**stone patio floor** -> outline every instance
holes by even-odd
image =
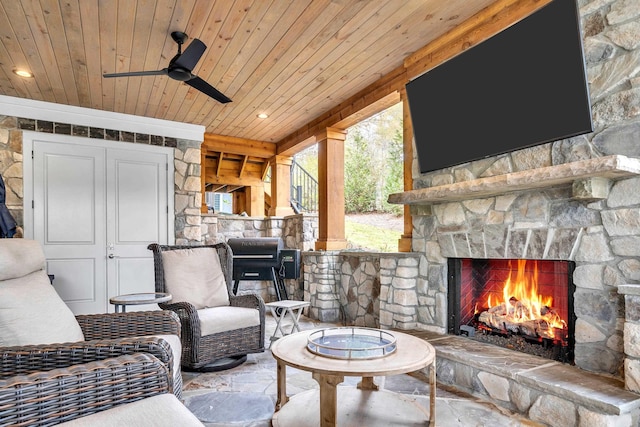
[[[222,371],[207,373],[183,372],[184,387],[183,398],[185,405],[208,427],[234,426],[251,427],[264,427],[271,426],[277,389],[276,378],[276,363],[269,349],[262,353],[248,355],[246,362],[234,368]],[[541,426],[539,424],[485,401],[438,385],[436,395],[436,426],[449,427],[463,426],[484,427],[500,427]],[[383,389],[409,395],[426,408],[429,409],[429,384],[416,376],[405,374],[392,376],[375,378],[376,383]],[[319,387],[308,372],[287,367],[287,394],[291,396],[303,391]],[[302,316],[300,326],[302,330],[342,325],[321,323]],[[268,346],[276,324],[275,319],[267,312],[266,317],[266,348]],[[345,377],[344,383],[339,386],[355,386],[360,379],[356,377]]]

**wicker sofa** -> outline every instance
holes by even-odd
[[[165,364],[152,355],[145,353],[137,353],[98,361],[51,369],[46,360],[27,354],[25,359],[34,359],[28,364],[33,370],[0,379],[0,427],[10,426],[14,427],[27,426],[31,427],[56,425],[97,427],[119,425],[164,427],[183,426],[200,426],[204,425],[170,392],[171,376]]]
[[[156,292],[169,292],[174,296],[171,302],[158,304],[161,308],[178,313],[182,327],[181,337],[182,343],[182,365],[184,369],[200,371],[218,370],[214,363],[218,360],[245,356],[250,353],[256,353],[265,351],[265,305],[260,295],[253,293],[234,295],[232,291],[232,278],[233,254],[227,243],[222,242],[213,245],[191,246],[172,246],[152,244],[147,248],[154,253],[155,288]]]
[[[150,354],[163,363],[171,374],[168,385],[170,392],[181,398],[182,378],[179,361],[181,357],[180,321],[174,313],[161,310],[142,312],[98,314],[74,316],[51,285],[45,270],[45,260],[40,243],[27,239],[0,239],[0,379],[28,373],[68,367],[72,365],[102,360],[123,355],[143,352]]]

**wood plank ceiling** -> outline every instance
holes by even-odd
[[[329,126],[348,126],[400,100],[398,92],[411,78],[500,31],[551,0],[136,0],[0,0],[0,94],[4,95],[202,125],[206,127],[204,146],[207,188],[240,188],[261,182],[267,170],[267,160],[275,154],[290,155],[314,142],[312,136]],[[174,30],[188,33],[185,49],[195,37],[208,47],[192,71],[233,100],[224,105],[167,75],[103,78],[102,74],[164,69],[179,49],[170,34]],[[16,69],[28,69],[35,76],[24,80],[12,72]],[[258,119],[258,113],[267,113],[268,119]]]
[[[277,142],[402,64],[406,57],[495,1],[490,0],[220,0],[0,0],[0,94],[203,125],[209,133],[264,141]],[[223,105],[182,83],[163,76],[103,78],[102,73],[162,69],[177,52],[177,46],[169,34],[175,30],[184,31],[191,37],[201,39],[208,47],[193,72],[232,98],[233,102]],[[33,79],[22,79],[11,73],[14,68],[27,68],[35,74]],[[263,121],[255,116],[262,111],[270,117]]]

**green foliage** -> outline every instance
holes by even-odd
[[[402,129],[397,129],[395,134],[389,145],[388,172],[385,176],[383,194],[387,196],[392,193],[402,192],[404,189],[404,155]],[[404,206],[400,205],[389,204],[385,197],[382,206],[382,211],[394,213],[398,215],[402,214]]]
[[[317,144],[316,144],[296,154],[295,155],[295,161],[303,168],[312,176],[317,180],[318,178],[318,148]]]
[[[403,209],[401,205],[391,205],[386,202],[390,193],[403,191],[404,180],[403,171],[402,105],[398,104],[349,128],[345,145],[345,208],[347,213],[381,211],[401,214]]]
[[[375,197],[376,179],[371,158],[367,149],[366,142],[358,130],[356,129],[351,139],[345,148],[345,180],[344,184],[345,206],[346,213],[363,212],[369,212],[375,210]]]

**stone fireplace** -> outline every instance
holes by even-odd
[[[514,172],[507,168],[504,174],[457,182],[451,179],[462,170],[469,170],[480,166],[473,164],[431,177],[432,186],[402,194],[414,214],[414,250],[425,253],[429,283],[447,282],[449,275],[449,259],[463,258],[492,260],[523,259],[549,261],[569,261],[576,265],[571,278],[574,285],[574,363],[587,371],[610,374],[622,378],[625,355],[623,345],[624,297],[617,292],[617,286],[636,279],[638,268],[635,245],[640,237],[638,205],[640,200],[633,189],[640,185],[640,161],[622,156],[605,156]],[[557,158],[564,150],[573,151],[571,144],[560,142],[511,153],[500,158],[483,160],[485,168],[495,170],[496,165],[533,164],[533,158]],[[432,288],[434,296],[442,301],[442,306],[437,308],[446,312],[450,306],[451,293],[439,285]],[[449,314],[434,317],[434,322],[426,327],[436,332],[449,332]]]

